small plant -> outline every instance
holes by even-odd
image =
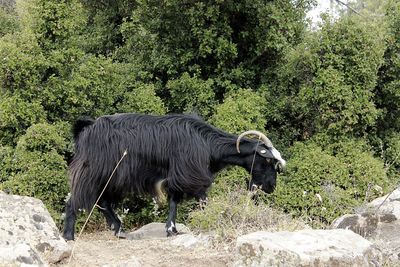
[[[294,219],[289,215],[277,210],[272,209],[269,205],[262,201],[263,192],[254,192],[252,193],[241,187],[237,187],[232,189],[226,189],[224,193],[210,197],[207,205],[204,210],[196,210],[191,212],[189,216],[189,225],[198,231],[214,231],[220,240],[229,242],[235,240],[238,236],[257,231],[281,231],[283,230],[292,231],[305,228],[307,226],[302,222]],[[258,202],[256,194],[262,194]]]

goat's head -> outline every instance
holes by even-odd
[[[280,152],[274,148],[271,141],[263,134],[261,132],[252,130],[253,131],[247,131],[241,134],[237,139],[236,146],[238,153],[241,153],[240,146],[240,142],[244,136],[254,135],[258,137],[260,142],[251,142],[246,146],[250,146],[250,150],[243,154],[246,163],[245,164],[247,170],[251,173],[252,177],[249,185],[249,189],[252,190],[256,187],[261,188],[265,193],[270,193],[275,190],[277,173],[283,172],[286,164],[286,162],[281,156]]]

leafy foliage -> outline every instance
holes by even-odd
[[[12,176],[13,162],[13,157],[14,151],[12,147],[8,146],[1,146],[0,144],[0,183],[2,183],[9,179],[9,175],[11,174]]]
[[[124,100],[117,104],[117,110],[120,112],[132,112],[152,114],[157,114],[161,115],[166,113],[166,108],[164,104],[160,98],[156,94],[155,89],[155,85],[151,84],[136,83],[132,85],[132,88],[129,87],[129,91],[125,92],[122,97]]]
[[[40,103],[36,101],[32,102],[28,102],[24,100],[19,95],[15,94],[16,95],[9,96],[5,95],[0,101],[0,143],[7,145],[14,145],[17,141],[19,136],[21,136],[30,125],[40,122],[44,121],[44,112],[43,108]]]
[[[212,109],[215,102],[215,94],[213,88],[214,83],[212,79],[205,81],[196,77],[197,76],[192,77],[186,72],[178,79],[169,81],[166,86],[168,90],[171,97],[170,101],[170,109],[179,112],[193,112],[200,113],[200,115],[207,117],[211,114]]]
[[[0,37],[1,37],[7,34],[15,32],[19,30],[19,24],[17,19],[13,11],[8,8],[0,6]]]
[[[55,220],[60,223],[61,214],[64,208],[64,200],[68,193],[67,172],[67,165],[65,159],[61,154],[66,148],[67,144],[60,131],[60,126],[56,126],[45,124],[35,124],[28,129],[25,135],[21,137],[16,147],[13,161],[12,170],[13,175],[0,185],[0,189],[9,191],[10,193],[36,197],[42,200],[46,205]]]
[[[379,124],[382,125],[381,130],[392,129],[399,131],[400,129],[400,83],[399,79],[400,75],[400,56],[399,58],[400,50],[400,4],[394,1],[389,7],[387,11],[387,19],[389,35],[386,39],[387,45],[384,56],[384,63],[379,72],[379,79],[377,89],[378,92],[376,102],[383,110],[383,116],[382,116]]]
[[[239,133],[249,129],[263,129],[265,124],[265,119],[263,116],[263,99],[256,93],[247,89],[243,89],[236,92],[233,92],[226,97],[224,102],[217,107],[213,117],[211,118],[211,122],[216,126],[229,132],[235,133]]]
[[[352,141],[344,141],[337,144],[323,148],[314,142],[296,143],[291,149],[292,155],[288,165],[287,173],[282,181],[278,185],[273,195],[272,202],[286,211],[303,217],[314,226],[322,226],[330,223],[342,214],[351,212],[354,208],[380,195],[389,182],[383,167],[383,163],[363,148],[362,144]]]
[[[321,132],[327,132],[332,136],[363,136],[366,131],[375,124],[379,113],[373,100],[373,94],[376,83],[378,71],[381,65],[384,48],[379,30],[373,26],[367,28],[363,23],[351,18],[344,18],[334,23],[327,19],[320,31],[311,33],[306,40],[295,49],[291,50],[286,59],[287,63],[282,66],[280,73],[279,95],[267,95],[270,103],[276,103],[273,114],[287,114],[279,121],[289,121],[298,140],[308,139],[315,134]]]
[[[205,80],[214,79],[217,95],[221,95],[225,90],[231,87],[258,87],[267,69],[272,71],[287,47],[299,41],[305,28],[302,21],[311,2],[307,0],[296,1],[296,6],[290,1],[222,1],[206,4],[201,1],[184,2],[175,0],[169,0],[162,3],[158,1],[147,0],[137,2],[137,6],[133,11],[131,18],[122,24],[121,30],[127,44],[118,51],[118,57],[138,65],[153,75],[153,79],[159,80],[165,83],[169,80],[177,79],[186,72],[191,76],[196,76]]]

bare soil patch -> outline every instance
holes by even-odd
[[[173,266],[194,266],[204,267],[217,266],[230,266],[233,262],[233,256],[232,247],[226,246],[219,248],[201,245],[194,247],[186,248],[182,246],[171,245],[172,238],[153,239],[141,240],[129,240],[117,239],[110,230],[96,233],[82,235],[77,241],[70,241],[71,248],[76,242],[72,260],[68,264],[68,259],[55,266],[148,266],[160,266],[164,267]]]

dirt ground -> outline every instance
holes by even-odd
[[[126,266],[138,267],[136,266],[146,266],[169,267],[169,266],[210,267],[230,266],[233,262],[233,258],[232,247],[225,246],[218,248],[207,246],[199,246],[188,248],[171,244],[171,238],[156,239],[148,240],[129,240],[117,239],[110,230],[96,233],[82,235],[77,241],[69,241],[71,247],[75,245],[72,260],[66,259],[61,263],[54,266],[58,267],[65,266]]]

